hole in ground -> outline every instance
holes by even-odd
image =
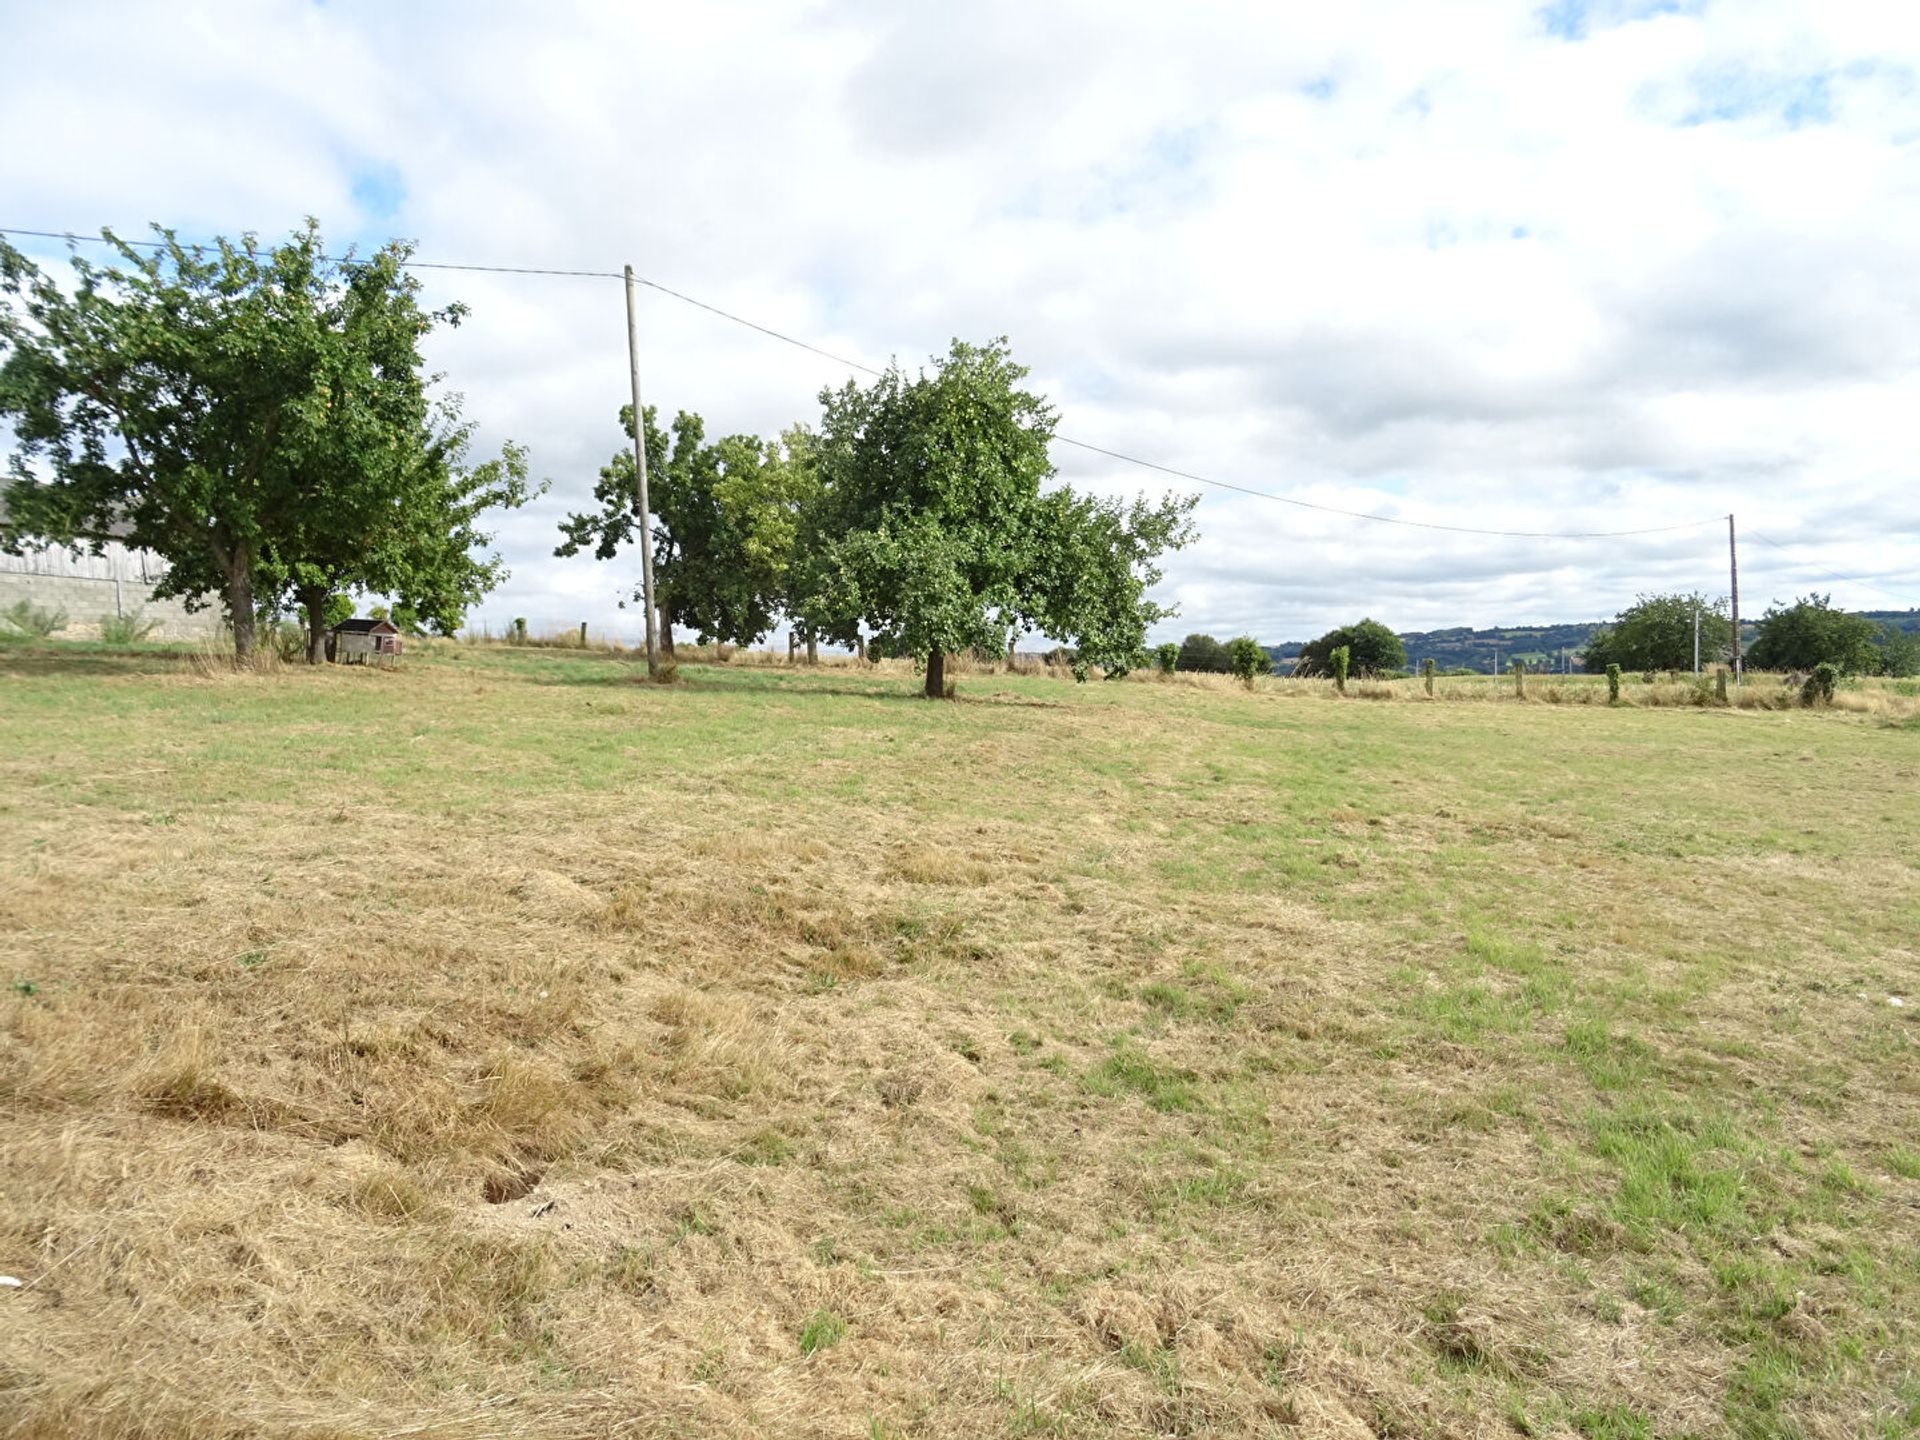
[[[526,1171],[498,1171],[487,1176],[482,1185],[482,1198],[489,1204],[504,1204],[523,1198],[537,1186],[543,1176],[543,1170]]]

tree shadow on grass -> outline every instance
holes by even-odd
[[[0,673],[24,676],[72,675],[94,677],[110,675],[179,674],[198,653],[192,650],[142,650],[122,649],[72,650],[8,645],[0,647]]]
[[[895,702],[923,702],[920,679],[879,677],[863,682],[844,673],[748,668],[733,669],[716,665],[680,665],[675,680],[659,688],[698,694],[754,694],[791,699],[814,697],[871,699]],[[525,677],[537,685],[604,687],[645,686],[652,684],[641,661],[593,670],[572,669]],[[1065,708],[1060,701],[1027,697],[1004,689],[985,694],[970,693],[963,685],[954,696],[955,703],[974,705],[1000,705],[1029,708]]]

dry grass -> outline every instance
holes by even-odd
[[[0,1435],[17,1436],[1183,1435],[1903,1435],[1920,1428],[1920,1160],[1915,1025],[1920,793],[1909,735],[1871,714],[1512,705],[1299,704],[1329,687],[1176,683],[1086,687],[971,669],[960,706],[924,705],[898,662],[789,675],[739,657],[663,691],[596,655],[445,646],[405,669],[193,675],[122,661],[0,656],[0,866],[0,1272]]]

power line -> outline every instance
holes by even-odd
[[[1556,532],[1496,529],[1423,521],[1311,502],[1180,469],[1063,434],[1052,437],[1059,442],[1127,464],[1194,483],[1309,510],[1372,523],[1441,532],[1518,539],[1578,539],[1625,538],[1698,529],[1721,521],[1718,516],[1670,525],[1604,531]],[[879,376],[882,370],[823,348],[636,274],[635,282],[711,314],[868,375]],[[624,273],[407,260],[401,263],[408,268],[472,272],[624,279]],[[106,239],[47,231],[0,228],[0,233],[103,244]],[[162,241],[123,241],[143,248],[166,248]],[[345,257],[322,257],[345,264]]]
[[[823,349],[810,343],[745,318],[636,274],[635,282],[730,321],[869,375],[878,376],[884,374],[882,370]]]
[[[1853,577],[1842,576],[1813,567],[1805,567],[1811,568],[1813,573],[1833,582],[1852,585],[1867,589],[1899,602],[1908,609],[1920,609],[1909,599],[1895,594],[1869,582]],[[1789,547],[1766,536],[1748,527],[1746,533],[1780,551],[1791,554]]]
[[[1185,480],[1217,487],[1298,507],[1365,521],[1455,533],[1531,539],[1565,539],[1616,538],[1697,529],[1721,521],[1722,516],[1665,526],[1612,531],[1578,532],[1542,532],[1459,526],[1345,509],[1251,488],[1185,471],[1063,435],[1055,435],[1055,439],[1063,443]]]

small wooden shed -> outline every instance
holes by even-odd
[[[395,664],[401,652],[401,631],[389,621],[381,619],[350,618],[337,624],[331,631],[330,657],[338,664],[368,663]]]

